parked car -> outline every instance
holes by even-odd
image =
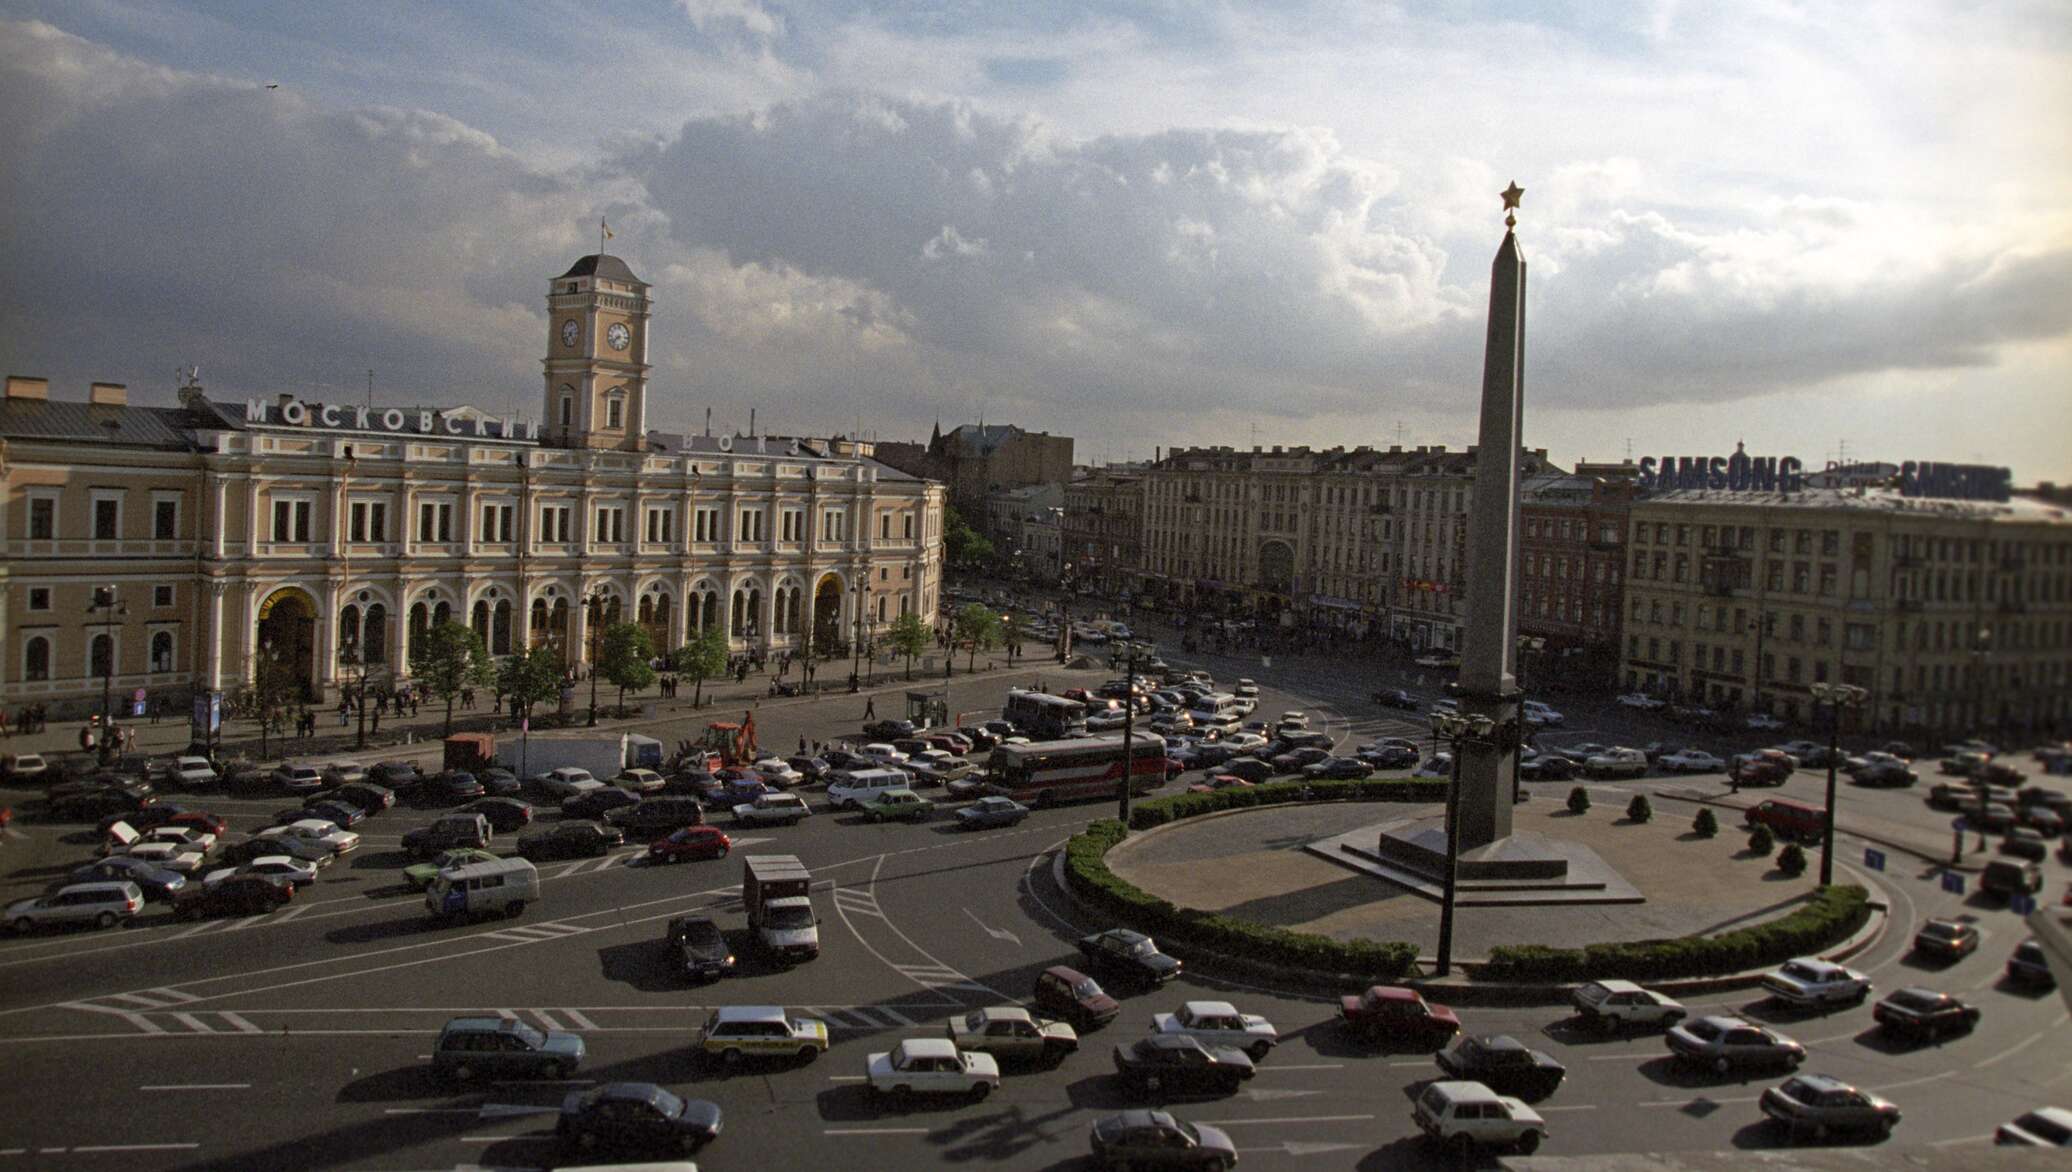
[[[2019,944],[2006,962],[2005,972],[2008,979],[2017,984],[2048,989],[2056,987],[2056,978],[2049,966],[2041,945],[2035,938],[2031,937]]]
[[[1519,763],[1519,774],[1522,780],[1545,781],[1572,780],[1576,774],[1576,764],[1567,757],[1553,753],[1542,753]]]
[[[422,804],[435,805],[449,805],[465,802],[486,796],[487,790],[470,771],[450,770],[437,773],[413,787],[410,791],[414,800]]]
[[[1340,1019],[1356,1033],[1366,1039],[1420,1051],[1435,1051],[1447,1045],[1461,1030],[1460,1020],[1450,1007],[1426,1002],[1418,992],[1410,988],[1376,985],[1359,994],[1340,997]]]
[[[463,814],[480,814],[487,819],[493,831],[497,833],[512,833],[530,825],[534,817],[534,807],[521,799],[509,797],[483,797],[461,807],[455,812]]]
[[[1891,993],[1877,1003],[1873,1011],[1874,1020],[1887,1031],[1934,1042],[1947,1033],[1968,1032],[1977,1024],[1982,1011],[1953,996],[1923,987],[1910,986]]]
[[[2045,1107],[2027,1112],[1996,1128],[1995,1144],[1999,1146],[2021,1146],[2055,1148],[2072,1148],[2072,1110],[2053,1107]]]
[[[620,829],[632,840],[651,839],[684,828],[702,824],[705,819],[701,802],[693,796],[680,794],[661,794],[639,798],[634,803],[621,804],[607,810],[604,817],[608,823]]]
[[[1795,1070],[1804,1060],[1806,1052],[1803,1045],[1772,1029],[1731,1016],[1709,1016],[1680,1023],[1669,1030],[1665,1038],[1671,1055],[1681,1062],[1706,1067],[1723,1074],[1737,1067],[1768,1066]]]
[[[564,1144],[578,1149],[625,1148],[694,1152],[720,1134],[722,1123],[720,1107],[708,1101],[683,1099],[654,1084],[621,1082],[569,1093],[562,1103],[556,1129]]]
[[[873,798],[863,803],[861,807],[868,821],[877,822],[893,820],[911,822],[927,821],[933,815],[934,803],[907,788],[897,787],[885,790]]]
[[[644,768],[627,768],[611,780],[610,784],[637,794],[645,795],[662,793],[666,786],[666,779],[657,771]]]
[[[1001,1062],[1011,1060],[1055,1064],[1079,1047],[1077,1031],[1065,1021],[1035,1018],[1027,1009],[1015,1006],[997,1006],[977,1009],[948,1018],[945,1033],[960,1051],[986,1053]]]
[[[158,799],[148,785],[119,782],[62,783],[51,790],[47,802],[47,810],[53,818],[100,818],[112,815],[126,815],[139,812],[157,803]]]
[[[1256,1062],[1262,1060],[1278,1042],[1278,1032],[1271,1022],[1259,1015],[1241,1013],[1230,1002],[1198,1000],[1185,1002],[1175,1012],[1154,1014],[1151,1020],[1151,1031],[1156,1034],[1182,1034],[1196,1038],[1209,1047],[1228,1046],[1242,1050]]]
[[[48,895],[20,900],[7,905],[0,918],[18,934],[26,934],[40,927],[71,927],[85,925],[108,928],[130,919],[142,910],[144,903],[142,890],[133,882],[117,880],[69,884]]]
[[[1619,747],[1589,758],[1582,764],[1585,775],[1602,778],[1623,777],[1639,777],[1645,774],[1649,765],[1646,754],[1639,749]]]
[[[188,919],[220,915],[254,915],[266,913],[290,901],[294,894],[294,884],[269,875],[248,874],[229,876],[217,882],[191,886],[174,898],[173,911],[178,918]]]
[[[789,1016],[782,1006],[726,1006],[715,1009],[707,1018],[697,1045],[703,1057],[732,1066],[750,1058],[792,1060],[809,1063],[829,1048],[828,1025],[822,1020]]]
[[[1656,762],[1659,767],[1670,773],[1711,772],[1724,770],[1726,764],[1721,758],[1704,750],[1693,748],[1685,748],[1659,757]]]
[[[395,791],[386,785],[370,781],[344,784],[327,792],[330,798],[349,803],[359,808],[369,816],[377,815],[393,807],[395,800]]]
[[[147,901],[169,902],[190,883],[187,877],[142,859],[125,856],[113,856],[74,868],[66,877],[66,885],[106,882],[128,882],[137,886]]]
[[[1090,966],[1100,972],[1122,976],[1144,985],[1161,985],[1178,976],[1183,968],[1182,962],[1160,951],[1152,938],[1130,929],[1113,928],[1081,938],[1078,942],[1079,950]]]
[[[220,868],[209,871],[201,877],[203,885],[213,885],[235,876],[244,875],[259,875],[298,889],[317,882],[320,870],[315,864],[283,855],[260,856],[238,866]]]
[[[1301,771],[1305,778],[1317,780],[1356,780],[1366,778],[1374,772],[1374,766],[1356,757],[1328,756],[1321,760],[1303,767]]]
[[[475,847],[458,847],[441,851],[428,861],[407,866],[403,872],[406,883],[418,890],[423,891],[440,871],[481,862],[494,861],[498,856],[488,850]]]
[[[618,829],[593,822],[569,821],[521,835],[516,844],[516,851],[519,856],[534,861],[568,858],[603,856],[624,843],[624,835]]]
[[[1093,1158],[1100,1167],[1108,1169],[1168,1168],[1227,1172],[1239,1159],[1233,1142],[1227,1133],[1210,1125],[1181,1122],[1165,1111],[1131,1110],[1103,1117],[1093,1124],[1089,1134]]]
[[[1780,799],[1762,801],[1744,812],[1744,823],[1750,827],[1761,826],[1767,827],[1778,837],[1788,841],[1812,842],[1821,838],[1826,826],[1827,812],[1822,808]]]
[[[1420,709],[1422,703],[1403,689],[1382,689],[1371,694],[1373,701],[1382,706],[1401,710],[1416,711]]]
[[[1866,1132],[1888,1137],[1901,1119],[1899,1108],[1888,1100],[1825,1075],[1796,1075],[1765,1091],[1760,1101],[1763,1114],[1780,1123],[1794,1141],[1803,1135],[1823,1142],[1836,1132]]]
[[[283,764],[273,772],[272,777],[278,787],[289,792],[306,792],[324,788],[328,785],[338,783],[328,783],[323,770],[313,766],[305,765]]]
[[[519,797],[524,791],[523,783],[513,771],[502,767],[490,767],[474,770],[474,776],[489,796]]]
[[[1746,728],[1757,731],[1781,731],[1787,727],[1785,722],[1767,713],[1758,712],[1749,714],[1744,722]]]
[[[1152,1034],[1131,1042],[1115,1045],[1112,1058],[1117,1075],[1129,1090],[1139,1095],[1164,1094],[1179,1091],[1232,1093],[1255,1073],[1254,1062],[1241,1050],[1228,1046],[1208,1047],[1194,1037],[1182,1034]]]
[[[606,785],[563,800],[559,808],[564,818],[579,819],[595,819],[604,818],[612,811],[638,803],[643,799],[639,795],[612,785]]]
[[[717,827],[708,825],[681,827],[649,845],[646,857],[656,863],[674,863],[697,859],[716,859],[726,857],[731,851],[732,839]]]
[[[335,799],[327,799],[307,804],[295,811],[286,812],[284,816],[277,816],[279,821],[291,822],[305,818],[326,820],[344,829],[351,829],[366,819],[366,812],[355,804]]]
[[[1627,980],[1605,979],[1577,986],[1570,998],[1587,1022],[1605,1031],[1638,1026],[1653,1028],[1673,1026],[1689,1015],[1682,1003]]]
[[[1634,692],[1619,695],[1616,699],[1616,703],[1622,706],[1643,711],[1653,711],[1666,707],[1666,702],[1643,693]]]
[[[2043,884],[2042,868],[2034,860],[1992,859],[1981,869],[1978,886],[1981,893],[2005,899],[2018,894],[2035,894],[2041,891]]]
[[[302,819],[283,825],[269,827],[258,832],[257,838],[297,839],[321,845],[334,855],[341,856],[356,849],[360,842],[360,836],[356,833],[342,829],[332,822],[320,819]]]
[[[2049,854],[2049,841],[2036,830],[2021,826],[2012,826],[2006,829],[1998,847],[1999,853],[2041,863]]]
[[[416,856],[426,856],[454,848],[486,848],[495,830],[485,815],[474,812],[453,812],[440,817],[428,825],[404,832],[399,841],[402,849]]]
[[[760,795],[752,802],[740,804],[733,807],[732,814],[736,822],[745,826],[777,825],[794,826],[812,815],[812,810],[802,796],[789,792],[777,792]]]
[[[564,766],[534,776],[528,784],[544,797],[561,800],[604,785],[584,768]]]
[[[700,916],[679,916],[669,920],[664,932],[664,941],[674,966],[693,979],[716,979],[733,970],[737,958],[719,927],[711,918]]]
[[[1068,1019],[1081,1029],[1096,1028],[1113,1020],[1120,1013],[1120,1005],[1091,977],[1065,966],[1052,966],[1039,975],[1035,983],[1033,1001],[1036,1009]]]
[[[1418,1094],[1413,1107],[1413,1122],[1428,1139],[1467,1155],[1485,1147],[1509,1147],[1524,1155],[1536,1151],[1548,1131],[1543,1116],[1516,1097],[1504,1096],[1476,1081],[1442,1080],[1427,1084]]]
[[[910,1038],[900,1041],[891,1051],[868,1054],[865,1072],[867,1084],[875,1093],[900,1101],[917,1095],[954,1095],[981,1101],[1000,1084],[998,1064],[989,1054],[961,1051],[954,1042],[941,1038]]]

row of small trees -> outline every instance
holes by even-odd
[[[448,622],[436,625],[413,644],[409,663],[414,678],[430,696],[445,703],[445,732],[451,734],[454,705],[465,690],[494,686],[529,719],[535,706],[558,698],[565,670],[557,652],[543,645],[520,651],[498,661],[492,658],[480,633],[464,623]],[[628,691],[638,693],[655,684],[657,652],[647,629],[631,622],[608,625],[601,634],[596,676],[617,689],[622,708]],[[694,703],[702,703],[702,683],[726,674],[731,656],[727,638],[719,629],[710,627],[667,655],[668,669],[694,683]],[[984,605],[970,603],[952,616],[953,643],[968,649],[972,668],[978,651],[999,645],[1003,638],[1019,639],[1019,632]],[[261,721],[269,729],[282,721],[296,700],[292,676],[284,666],[263,658],[254,668],[253,695]],[[928,650],[934,635],[917,613],[901,614],[887,629],[888,645],[905,658],[910,678],[914,660]]]

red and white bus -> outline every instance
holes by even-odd
[[[1119,735],[998,746],[992,751],[988,767],[987,791],[1031,805],[1046,806],[1068,800],[1119,797],[1118,785],[1123,775],[1123,738]],[[1133,735],[1130,756],[1130,772],[1136,793],[1145,793],[1166,781],[1166,741],[1157,734],[1138,732]]]

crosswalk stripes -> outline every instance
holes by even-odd
[[[487,938],[519,943],[536,943],[588,933],[593,929],[579,925],[562,922],[548,922],[534,925],[519,925],[483,934]]]
[[[199,1000],[198,996],[168,987],[159,987],[139,992],[107,995],[93,1000],[121,1001],[151,1009],[162,1009]]]
[[[872,916],[882,919],[886,918],[873,893],[866,889],[837,887],[833,891],[833,898],[838,908],[844,912]]]
[[[563,1023],[542,1009],[532,1009],[531,1013],[542,1025],[546,1030],[561,1032],[566,1032],[567,1028]]]
[[[804,1011],[809,1015],[824,1020],[834,1029],[879,1031],[889,1028],[899,1029],[915,1027],[918,1023],[895,1010],[882,1006],[807,1006]]]

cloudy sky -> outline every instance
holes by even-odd
[[[1527,189],[1519,232],[1531,265],[1527,440],[1562,460],[1749,450],[1779,455],[2004,462],[2022,479],[2072,480],[2072,132],[2072,10],[2059,3],[1332,3],[625,0],[615,3],[0,2],[0,204],[8,262],[0,279],[0,365],[80,399],[90,379],[128,382],[137,401],[170,401],[175,367],[198,362],[212,394],[361,398],[373,368],[376,401],[539,411],[546,280],[595,247],[598,218],[657,296],[651,419],[664,428],[745,427],[752,407],[766,430],[910,437],[981,417],[1076,435],[1081,460],[1148,456],[1156,444],[1468,443],[1473,437],[1489,260],[1503,232],[1497,192],[1513,179]]]

